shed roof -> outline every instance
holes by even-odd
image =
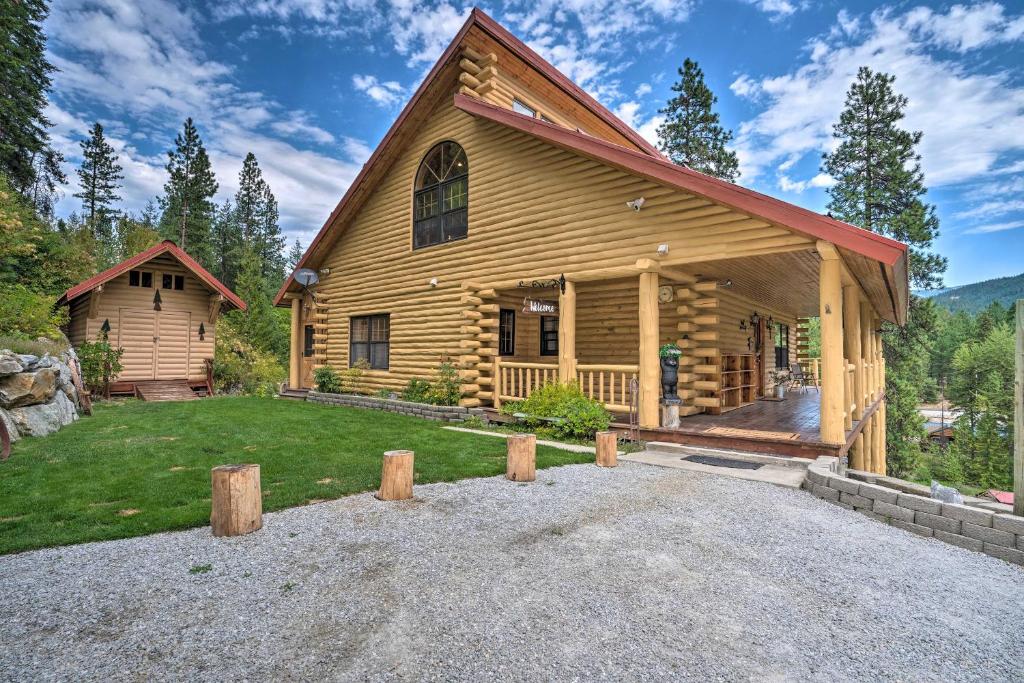
[[[57,301],[57,305],[67,304],[102,284],[111,280],[165,253],[170,254],[210,288],[223,295],[228,305],[242,310],[247,310],[246,304],[235,294],[172,241],[166,240],[125,260],[106,270],[66,290]]]

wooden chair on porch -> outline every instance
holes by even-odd
[[[790,369],[789,385],[791,389],[799,387],[803,391],[808,387],[814,387],[817,392],[818,386],[813,376],[806,374],[799,363],[791,363]]]

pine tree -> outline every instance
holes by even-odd
[[[111,263],[116,251],[113,222],[118,212],[113,205],[122,198],[116,193],[120,186],[119,181],[123,179],[122,168],[118,163],[116,151],[106,141],[101,124],[96,122],[91,131],[89,139],[80,142],[83,156],[82,164],[77,171],[81,190],[73,196],[83,201],[83,212],[87,225],[97,242],[103,256],[102,261]]]
[[[261,264],[261,273],[267,282],[279,282],[284,276],[284,251],[285,241],[278,224],[279,218],[277,202],[269,186],[263,178],[255,155],[250,152],[245,158],[239,177],[239,188],[235,195],[236,217],[242,243],[253,249]]]
[[[300,240],[297,237],[289,253],[287,267],[288,272],[293,272],[298,266],[298,264],[301,260],[304,253]]]
[[[659,112],[667,117],[657,131],[660,148],[672,161],[700,172],[733,182],[739,176],[737,155],[726,147],[732,139],[732,132],[724,129],[720,124],[719,115],[712,109],[718,99],[705,84],[703,72],[695,62],[687,58],[678,73],[681,79],[670,88],[676,93]]]
[[[869,67],[861,67],[846,97],[845,108],[833,130],[833,137],[841,142],[832,153],[824,155],[823,170],[838,181],[829,191],[828,209],[834,217],[909,244],[911,248],[909,267],[911,283],[914,287],[927,289],[940,286],[947,263],[945,257],[929,252],[940,230],[934,207],[922,201],[926,191],[916,147],[922,139],[922,132],[908,132],[898,126],[908,102],[906,97],[893,91],[894,76],[873,72]]]
[[[154,207],[150,201],[143,213],[137,217],[130,215],[123,215],[118,218],[116,225],[116,260],[121,261],[141,252],[158,243],[160,239],[156,224]]]
[[[183,131],[177,135],[174,150],[169,151],[166,169],[170,177],[164,187],[165,197],[160,201],[163,212],[161,219],[161,232],[166,238],[176,240],[179,246],[205,266],[209,266],[211,261],[210,236],[214,207],[212,200],[218,188],[207,153],[192,119],[188,117],[184,124]]]
[[[5,3],[0,15],[0,131],[0,173],[6,175],[14,189],[32,202],[41,213],[48,215],[52,208],[56,185],[66,180],[60,167],[63,157],[52,148],[47,130],[52,125],[43,112],[47,104],[46,94],[51,84],[50,74],[55,70],[45,57],[46,39],[41,27],[49,11],[45,0],[21,0]]]
[[[212,273],[230,289],[234,289],[240,268],[240,262],[242,255],[243,243],[235,209],[230,200],[225,200],[215,214],[212,230]]]
[[[833,136],[840,142],[834,152],[823,156],[823,170],[838,181],[829,190],[829,210],[834,217],[910,244],[909,273],[911,283],[920,289],[940,286],[947,259],[930,251],[938,232],[938,222],[932,206],[924,203],[925,185],[916,146],[921,141],[921,133],[904,131],[898,125],[904,116],[907,99],[893,90],[894,77],[862,66],[847,94],[845,107],[833,129]],[[920,444],[925,440],[923,420],[917,411],[921,388],[927,384],[930,343],[937,317],[932,301],[912,295],[907,325],[903,328],[888,324],[884,326],[883,346],[887,364],[887,464],[892,475],[905,476],[913,472],[921,458]]]

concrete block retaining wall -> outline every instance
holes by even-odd
[[[395,399],[388,399],[359,395],[323,393],[310,390],[307,395],[306,400],[314,403],[373,409],[447,422],[462,422],[471,416],[484,417],[485,413],[482,409],[474,409],[456,406],[441,406],[409,402]]]
[[[840,463],[837,457],[822,456],[809,466],[804,488],[816,496],[841,507],[859,512],[875,520],[923,536],[932,538],[1024,566],[1024,518],[969,506],[944,503],[927,497],[902,492],[874,484],[853,480],[840,475]]]

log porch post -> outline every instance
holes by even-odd
[[[860,305],[860,324],[862,357],[861,359],[862,367],[861,371],[863,403],[865,408],[873,404],[878,395],[875,383],[875,376],[876,368],[874,355],[873,314],[869,303],[862,301]],[[860,469],[870,470],[875,459],[876,451],[875,447],[876,443],[873,430],[876,423],[873,416],[868,419],[863,431],[863,446],[862,465]]]
[[[301,313],[302,301],[300,295],[292,295],[291,304],[291,325],[289,375],[288,385],[290,389],[299,389],[301,382],[301,354],[302,350],[301,319]]]
[[[660,364],[658,353],[659,327],[659,309],[658,298],[659,276],[657,271],[640,272],[639,279],[639,385],[638,412],[639,426],[643,428],[655,428],[659,426]]]
[[[854,366],[852,395],[845,398],[844,405],[848,410],[852,410],[851,420],[861,420],[864,409],[864,390],[862,349],[861,345],[862,337],[860,328],[861,314],[861,303],[858,288],[853,283],[843,288],[844,348],[847,361]],[[855,469],[863,469],[864,461],[863,438],[858,438],[853,445],[851,463]]]
[[[842,445],[845,441],[843,406],[845,362],[843,356],[843,308],[841,278],[841,264],[838,253],[832,243],[818,242],[818,248],[821,258],[819,277],[819,296],[821,339],[821,370],[820,437],[823,442]]]
[[[576,380],[576,297],[575,282],[566,281],[564,291],[559,294],[558,341],[559,347],[558,364],[559,382],[563,384]]]

